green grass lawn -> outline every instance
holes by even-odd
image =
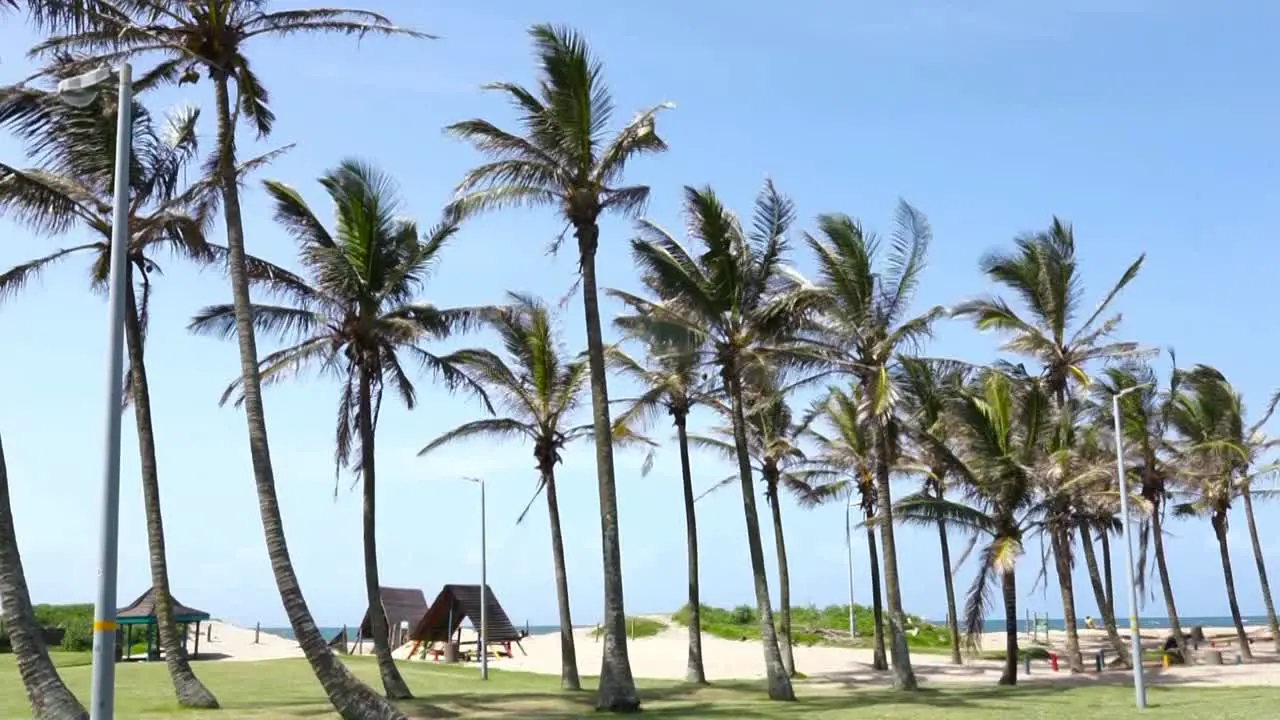
[[[1084,717],[1094,720],[1144,717],[1132,709],[1133,696],[1130,688],[1043,686],[1009,689],[981,686],[960,686],[902,695],[879,689],[833,690],[797,684],[798,703],[770,703],[758,683],[725,683],[698,689],[680,683],[644,681],[640,686],[646,716],[657,718],[786,718],[920,720],[945,710],[950,718],[1027,720]],[[178,711],[162,663],[130,663],[117,666],[117,716],[131,720],[187,719],[335,718],[304,660],[255,662],[197,662],[196,671],[223,702],[223,711]],[[553,718],[593,717],[590,693],[562,693],[556,677],[494,671],[489,682],[480,682],[473,668],[447,668],[408,662],[401,669],[419,699],[402,706],[412,718],[460,717]],[[1182,720],[1272,718],[1280,698],[1280,689],[1250,687],[1225,689],[1151,689],[1151,715],[1174,716]],[[0,718],[29,718],[29,710],[11,656],[0,656]],[[84,654],[56,654],[64,679],[84,702],[88,700],[89,670]],[[351,660],[354,671],[367,682],[377,682],[376,668],[366,657]]]

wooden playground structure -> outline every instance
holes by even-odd
[[[387,621],[389,643],[393,649],[413,642],[404,658],[432,659],[436,663],[474,662],[484,652],[497,657],[511,657],[513,643],[523,655],[524,649],[519,642],[529,635],[515,628],[490,587],[482,588],[478,585],[447,584],[443,587],[433,602],[428,605],[420,589],[381,587],[379,595]],[[355,652],[360,652],[361,640],[369,638],[372,631],[370,614],[367,610],[354,640]],[[349,653],[347,632],[345,628],[330,641],[330,646]],[[482,602],[485,613],[485,648],[478,647]],[[462,626],[467,620],[476,631],[475,639],[462,640]]]

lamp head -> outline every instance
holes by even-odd
[[[60,81],[57,86],[57,93],[65,102],[74,107],[83,108],[91,104],[98,94],[98,86],[111,78],[114,73],[110,67],[104,65],[87,73]]]

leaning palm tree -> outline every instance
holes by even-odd
[[[802,497],[812,492],[807,483],[794,473],[806,461],[797,441],[803,426],[793,420],[793,415],[784,395],[785,378],[774,368],[763,368],[761,372],[750,372],[745,385],[748,409],[745,413],[748,454],[754,471],[760,477],[770,512],[775,543],[779,592],[778,635],[784,670],[793,678],[796,674],[792,642],[789,564],[781,512],[781,490],[785,489]],[[715,429],[715,435],[694,435],[689,439],[696,446],[718,452],[731,463],[737,458],[732,421],[732,408],[721,401],[714,401],[710,404],[724,417],[728,424]],[[738,479],[736,474],[732,474],[703,494],[734,484]]]
[[[911,306],[933,234],[925,216],[905,202],[899,202],[888,254],[881,257],[879,239],[850,217],[836,213],[818,217],[819,237],[806,235],[807,243],[817,257],[820,289],[818,296],[821,318],[810,340],[833,370],[856,378],[862,387],[872,439],[883,566],[889,626],[890,652],[895,688],[909,691],[917,688],[906,639],[906,619],[902,606],[898,562],[892,515],[891,472],[898,459],[895,416],[899,392],[893,380],[898,357],[912,350],[931,334],[933,322],[945,313],[939,306],[913,316]]]
[[[924,478],[924,494],[941,500],[945,498],[948,476],[948,462],[933,449],[946,443],[949,429],[946,410],[954,395],[966,383],[971,367],[961,362],[905,357],[898,361],[899,385],[904,391],[899,426],[904,438],[910,441],[911,448],[907,452]],[[953,664],[963,663],[949,541],[945,519],[941,519],[937,526],[947,607],[947,626],[951,640],[951,656]]]
[[[17,663],[17,668],[31,706],[32,717],[38,720],[88,720],[88,713],[62,681],[49,656],[32,606],[19,551],[10,500],[7,470],[2,441],[0,441],[0,611]]]
[[[73,26],[35,46],[31,54],[85,53],[83,67],[111,64],[146,53],[162,58],[151,74],[183,82],[197,82],[205,74],[214,85],[216,146],[210,170],[219,188],[227,236],[226,259],[236,317],[247,433],[264,534],[275,580],[294,635],[332,703],[344,718],[398,718],[404,715],[363,685],[333,655],[311,616],[292,567],[281,520],[268,441],[249,288],[250,282],[236,158],[237,120],[244,119],[260,138],[269,134],[276,119],[268,104],[268,91],[246,56],[247,45],[254,39],[295,34],[405,35],[423,38],[422,34],[396,27],[387,18],[374,12],[328,8],[271,10],[267,0],[114,0],[83,0],[94,5],[84,27]]]
[[[471,375],[511,415],[467,422],[431,441],[419,453],[420,457],[451,443],[478,437],[527,439],[532,445],[539,478],[530,507],[539,494],[545,494],[549,516],[561,636],[562,690],[581,690],[573,634],[555,469],[562,460],[561,452],[569,442],[592,437],[593,425],[571,425],[572,414],[579,407],[589,371],[586,362],[569,359],[561,348],[551,316],[542,302],[528,295],[509,293],[510,305],[488,312],[487,323],[498,335],[511,361],[485,350],[460,351],[451,356],[457,366]],[[517,522],[522,521],[529,508],[525,508]]]
[[[617,346],[609,349],[607,359],[614,370],[635,380],[644,389],[637,397],[618,400],[626,407],[613,422],[615,443],[640,434],[659,412],[665,411],[669,415],[676,430],[681,469],[682,491],[685,512],[688,576],[688,649],[686,681],[699,684],[707,683],[702,656],[697,527],[693,481],[689,452],[688,416],[692,408],[709,400],[712,390],[699,364],[694,339],[690,337],[664,338],[641,334],[636,339],[643,341],[647,349],[643,360],[634,359]],[[647,461],[644,470],[648,470],[651,463]]]
[[[453,124],[447,131],[478,148],[490,161],[469,171],[458,186],[455,210],[464,215],[511,207],[552,207],[572,227],[578,246],[591,388],[601,522],[605,600],[602,666],[596,704],[598,709],[626,712],[640,707],[627,653],[620,547],[604,343],[599,312],[596,267],[599,238],[598,219],[605,212],[639,215],[648,200],[649,187],[621,185],[626,164],[642,155],[663,152],[667,147],[655,130],[655,115],[668,105],[658,105],[638,114],[614,136],[607,135],[614,108],[611,94],[603,79],[603,66],[591,53],[584,37],[568,28],[540,24],[530,28],[538,64],[538,87],[533,91],[512,83],[495,83],[486,87],[503,93],[517,110],[524,135],[508,132],[481,118]]]
[[[808,470],[799,473],[808,491],[800,493],[800,505],[810,507],[835,501],[853,504],[855,497],[862,512],[867,541],[873,616],[873,669],[883,671],[888,669],[885,649],[883,607],[879,553],[877,548],[875,519],[878,513],[874,453],[860,387],[855,382],[847,392],[837,387],[829,387],[827,395],[815,402],[801,423],[803,435],[818,447],[811,455]],[[846,522],[846,545],[851,547],[850,529]],[[820,420],[825,427],[818,429],[813,426]]]
[[[331,232],[295,189],[274,180],[264,184],[274,203],[274,217],[295,239],[308,279],[286,283],[274,276],[265,289],[284,296],[286,305],[252,305],[256,329],[279,337],[287,346],[262,358],[260,372],[264,385],[292,378],[311,367],[336,375],[341,381],[334,455],[337,472],[350,468],[361,481],[366,594],[375,654],[386,695],[394,700],[412,697],[392,658],[386,617],[381,601],[376,542],[375,430],[384,392],[389,387],[409,409],[416,405],[416,392],[403,363],[407,359],[441,377],[449,388],[476,388],[452,362],[421,347],[425,340],[441,340],[464,328],[483,311],[473,308],[442,309],[415,301],[416,294],[439,263],[441,251],[458,226],[447,221],[420,234],[417,223],[398,216],[401,205],[390,178],[363,162],[347,159],[319,179],[333,204],[337,223]],[[223,304],[203,308],[189,324],[193,332],[231,338],[237,331],[235,305]],[[237,379],[223,396],[223,403],[244,386]]]
[[[193,107],[180,108],[159,122],[137,101],[133,106],[131,196],[129,211],[130,248],[125,285],[125,342],[128,359],[126,388],[133,405],[138,438],[148,546],[158,632],[166,664],[179,704],[187,707],[218,708],[218,702],[192,670],[174,620],[164,536],[154,429],[143,351],[153,275],[158,273],[158,254],[165,252],[206,266],[220,255],[204,238],[216,189],[206,181],[183,187],[183,174],[197,154],[195,127],[199,114]],[[17,293],[49,267],[77,256],[88,260],[91,290],[102,295],[107,290],[113,227],[114,158],[118,98],[111,91],[87,108],[72,108],[53,93],[32,87],[0,89],[0,125],[9,129],[25,142],[29,154],[40,166],[22,171],[0,163],[0,216],[12,217],[38,234],[59,236],[74,230],[86,230],[94,240],[24,262],[0,274],[0,300]],[[67,65],[65,59],[54,75],[62,75]]]
[[[997,371],[987,371],[951,405],[955,439],[945,443],[926,435],[936,457],[944,459],[963,501],[938,498],[924,492],[903,499],[894,507],[900,521],[933,527],[944,518],[949,526],[983,540],[977,572],[965,602],[964,623],[970,649],[978,650],[989,605],[989,592],[998,577],[1004,607],[1006,631],[1005,665],[998,684],[1016,685],[1018,663],[1016,561],[1022,555],[1024,537],[1040,528],[1040,504],[1037,499],[1035,466],[1041,462],[1045,435],[1050,431],[1050,401],[1043,384],[1034,378],[1020,382]]]
[[[1077,261],[1072,227],[1055,216],[1048,231],[1016,237],[1013,252],[989,254],[979,262],[983,273],[993,282],[1009,290],[1023,301],[1027,314],[1022,315],[999,296],[971,300],[954,308],[955,316],[971,318],[979,330],[999,332],[1009,337],[1001,349],[1029,358],[1038,364],[1058,414],[1064,413],[1073,385],[1088,387],[1087,367],[1090,363],[1133,357],[1141,352],[1135,342],[1113,342],[1108,339],[1122,321],[1119,314],[1107,316],[1109,305],[1138,273],[1145,256],[1141,256],[1129,266],[1085,321],[1074,326],[1080,312],[1082,282]],[[1083,672],[1084,667],[1079,648],[1072,577],[1072,496],[1049,488],[1052,496],[1047,520],[1053,558],[1059,581],[1066,634],[1066,654],[1072,672]],[[1062,440],[1065,447],[1074,443],[1069,432]]]
[[[644,328],[661,336],[690,335],[697,339],[699,362],[716,367],[729,404],[756,599],[759,614],[769,697],[776,700],[795,700],[794,690],[782,662],[772,610],[759,527],[747,433],[744,384],[750,374],[800,357],[793,334],[805,323],[805,286],[783,263],[789,248],[787,233],[794,217],[793,205],[768,182],[757,199],[752,229],[745,232],[738,218],[723,206],[710,188],[684,187],[684,216],[692,240],[702,246],[694,255],[663,228],[648,220],[638,222],[638,236],[631,241],[632,253],[651,298],[616,290],[607,291],[625,304],[631,314],[616,321],[623,329]]]

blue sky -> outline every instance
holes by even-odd
[[[1178,349],[1180,361],[1216,364],[1258,408],[1280,380],[1271,370],[1276,346],[1256,330],[1270,305],[1280,184],[1266,168],[1280,165],[1275,135],[1280,106],[1269,91],[1280,63],[1273,36],[1280,8],[1262,1],[1237,0],[1228,7],[1184,0],[812,2],[786,3],[650,0],[642,11],[582,1],[397,3],[368,1],[400,22],[443,36],[435,42],[292,38],[255,46],[252,55],[279,117],[273,137],[255,147],[296,146],[258,177],[287,180],[323,209],[316,177],[347,155],[369,159],[398,179],[409,213],[432,221],[477,154],[439,132],[449,122],[481,115],[510,125],[506,106],[477,87],[488,80],[532,80],[526,27],[537,21],[567,22],[584,31],[605,61],[621,121],[642,107],[668,99],[678,106],[659,120],[670,153],[632,165],[628,179],[653,186],[650,216],[675,227],[681,185],[709,183],[744,213],[766,176],[794,198],[807,229],[818,212],[842,210],[884,230],[900,195],[929,215],[936,236],[919,304],[951,303],[988,290],[976,258],[1059,215],[1073,222],[1092,303],[1141,251],[1149,260],[1119,301],[1125,338]],[[36,602],[90,601],[96,573],[104,302],[86,291],[86,267],[69,263],[0,308],[0,415],[24,564]],[[197,308],[229,297],[221,276],[169,263],[156,283],[149,357],[173,593],[184,602],[243,623],[284,624],[261,533],[241,414],[215,402],[238,368],[234,344],[186,335],[184,322]],[[420,408],[411,414],[388,403],[378,428],[380,566],[384,584],[427,589],[479,576],[476,489],[456,478],[477,474],[490,480],[490,582],[516,622],[555,622],[554,590],[545,506],[514,526],[536,479],[529,447],[471,444],[420,461],[414,453],[433,436],[480,413],[476,403],[432,387],[422,379]],[[265,408],[291,554],[313,612],[321,624],[355,623],[363,611],[359,500],[345,479],[334,500],[331,443],[337,388],[319,379],[269,389]],[[516,211],[469,222],[448,251],[423,297],[442,306],[494,302],[512,288],[558,300],[573,283],[574,256],[544,254],[561,227],[549,213]],[[645,479],[637,455],[618,456],[618,486],[628,611],[669,611],[684,602],[684,545],[677,456],[668,444]],[[559,478],[575,622],[597,622],[602,601],[598,510],[591,450],[585,446],[568,451]],[[807,511],[785,507],[794,602],[824,604],[846,601],[842,508]],[[704,602],[723,606],[752,602],[740,500],[734,487],[699,503]],[[1168,543],[1179,609],[1186,615],[1226,615],[1217,551],[1208,524],[1172,524]],[[126,414],[123,470],[120,599],[123,605],[149,583],[132,417]],[[936,533],[902,528],[898,534],[905,609],[935,618],[944,614]],[[244,198],[250,251],[289,264],[293,244],[274,224],[255,180]],[[634,289],[623,220],[603,225],[601,285]],[[992,358],[996,342],[958,322],[947,322],[928,352],[980,360]],[[1242,517],[1233,518],[1231,543],[1243,611],[1256,616],[1262,605]],[[0,266],[6,267],[74,240],[39,238],[0,220]],[[21,53],[33,36],[10,19],[0,30],[0,83],[27,74]],[[1038,548],[1032,545],[1019,573],[1023,608],[1060,615],[1057,593],[1031,592]],[[184,101],[211,105],[210,87],[203,85],[155,95],[153,108]],[[694,456],[696,481],[706,486],[730,469],[714,456]],[[568,345],[582,347],[580,296],[573,297],[564,317]],[[869,603],[865,545],[857,543],[858,601]],[[1097,613],[1082,570],[1076,582],[1079,615]],[[1280,511],[1263,505],[1259,520],[1271,559],[1280,547],[1266,531]],[[20,147],[0,135],[0,160],[21,165]],[[1163,603],[1148,601],[1145,614],[1163,615]]]

